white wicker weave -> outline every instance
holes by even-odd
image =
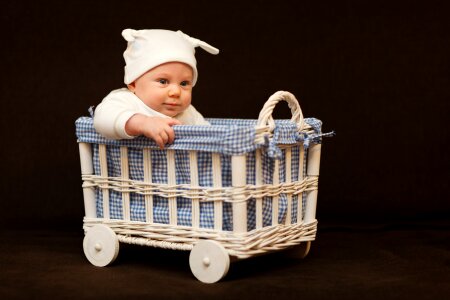
[[[119,242],[133,244],[180,250],[191,250],[190,264],[194,275],[201,281],[209,283],[216,282],[226,275],[229,265],[228,255],[241,259],[294,247],[306,242],[304,256],[309,250],[310,242],[315,239],[317,224],[315,216],[321,145],[314,143],[306,150],[299,141],[301,155],[298,168],[302,170],[307,163],[307,177],[300,172],[297,180],[293,181],[291,177],[291,145],[279,145],[285,152],[285,163],[286,177],[283,183],[279,181],[280,160],[274,160],[273,184],[263,184],[261,164],[262,148],[255,149],[256,169],[256,177],[255,184],[246,184],[246,155],[233,155],[231,159],[232,185],[227,187],[222,186],[220,154],[212,154],[213,187],[201,187],[198,181],[197,158],[196,151],[189,151],[190,184],[177,184],[175,168],[175,150],[166,149],[167,159],[167,184],[153,183],[152,178],[151,150],[143,149],[144,171],[144,181],[130,180],[128,162],[128,147],[120,146],[121,177],[108,177],[106,145],[98,144],[98,150],[101,169],[99,174],[94,174],[92,148],[90,143],[79,142],[85,209],[84,228],[86,235],[84,243],[84,252],[93,265],[104,266],[112,262],[117,255],[116,238]],[[278,102],[287,101],[292,113],[292,121],[296,123],[299,132],[311,132],[311,128],[304,122],[303,115],[298,102],[291,93],[280,91],[271,96],[261,110],[255,130],[255,143],[260,144],[266,139],[271,138],[275,127],[272,112]],[[145,202],[145,222],[131,221],[130,216],[130,197],[132,193],[143,195]],[[192,226],[179,226],[177,219],[177,196],[191,200]],[[169,214],[169,224],[155,223],[153,215],[154,197],[161,197],[168,200]],[[214,203],[214,229],[200,228],[200,205],[207,202]],[[123,220],[110,219],[109,196],[111,190],[122,194]],[[272,225],[263,227],[263,200],[266,196],[272,198]],[[232,231],[223,230],[223,203],[232,203]],[[247,227],[247,205],[250,200],[255,200],[255,211],[256,227],[248,232]],[[281,194],[286,195],[287,201],[287,211],[283,222],[279,225],[279,198]],[[102,192],[103,217],[98,219],[96,208],[96,188]],[[303,201],[297,201],[295,223],[292,218],[293,204],[293,197],[300,199],[306,192],[306,207],[303,207]],[[303,151],[308,151],[307,162],[304,161]],[[206,240],[212,243],[198,243]],[[104,249],[113,245],[114,249]]]

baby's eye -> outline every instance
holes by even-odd
[[[191,83],[188,81],[183,81],[179,84],[182,86],[187,86]]]
[[[158,81],[159,83],[164,85],[167,84],[168,84],[168,80],[166,79],[158,79]]]

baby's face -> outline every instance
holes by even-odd
[[[140,77],[134,82],[128,86],[130,90],[148,106],[154,110],[170,117],[174,117],[184,111],[191,104],[193,72],[191,67],[183,63],[177,62],[170,62],[158,66],[150,70]]]

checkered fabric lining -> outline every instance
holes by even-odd
[[[206,119],[214,126],[189,125],[173,126],[176,138],[173,144],[167,146],[167,149],[182,150],[192,150],[219,153],[229,155],[238,155],[247,153],[264,146],[254,144],[255,136],[255,127],[258,120],[228,119]],[[159,149],[154,141],[143,136],[137,137],[135,139],[113,140],[107,139],[96,132],[93,126],[92,118],[88,117],[81,117],[76,122],[76,133],[77,137],[80,142],[104,144],[114,146],[124,146],[138,148],[148,148]],[[298,135],[295,124],[288,120],[276,120],[276,124],[278,135],[277,144],[295,144],[300,141],[302,137]],[[321,134],[321,128],[322,122],[314,118],[306,118],[305,122],[311,126],[316,134]]]
[[[182,149],[175,151],[176,184],[190,184],[189,155],[188,150],[197,150],[198,154],[198,163],[199,185],[205,187],[213,187],[212,164],[212,151],[206,145],[221,140],[214,137],[208,138],[208,128],[212,135],[218,132],[226,133],[225,128],[233,127],[230,131],[248,132],[254,139],[254,120],[208,119],[213,126],[178,126],[175,132],[177,137],[175,143],[167,148],[176,149],[179,145],[183,148],[190,144],[192,149]],[[105,139],[96,133],[92,126],[92,119],[83,117],[76,121],[78,140],[82,142],[88,142],[93,144],[94,171],[96,175],[100,175],[100,167],[98,151],[98,143],[107,143],[107,165],[109,177],[120,177],[120,146],[128,145],[128,154],[130,179],[143,181],[143,158],[142,147],[156,148],[153,142],[143,137],[139,137],[133,140],[127,140],[113,141]],[[152,182],[162,184],[167,184],[167,161],[166,150],[152,149]],[[169,224],[169,209],[167,199],[154,195],[153,213],[154,223]],[[130,217],[132,221],[140,221],[145,222],[145,213],[144,196],[134,193],[130,193]],[[191,226],[191,200],[183,197],[177,197],[177,215],[178,225]],[[200,206],[200,228],[214,228],[214,203],[202,202]],[[123,219],[122,210],[122,196],[120,192],[110,190],[110,219]],[[250,149],[247,153],[247,184],[255,184],[255,146],[252,141],[251,146],[243,144],[243,148]],[[271,184],[273,179],[274,160],[263,149],[262,154],[263,184]],[[231,155],[227,153],[221,153],[222,187],[231,187]],[[291,170],[292,181],[298,180],[299,172],[299,145],[292,145]],[[264,197],[263,202],[263,226],[272,225],[272,197]],[[223,203],[223,230],[232,231],[232,210],[231,203]],[[280,129],[280,139],[284,145],[290,139],[293,134],[285,131],[295,130],[291,122],[276,122]],[[248,230],[254,229],[256,224],[255,205],[256,200],[250,199],[247,206]],[[279,224],[284,221],[287,209],[287,196],[281,193],[279,203]],[[101,191],[98,187],[96,191],[97,205],[97,217],[103,217],[103,196]],[[285,150],[282,150],[279,172],[280,182],[285,182]],[[294,195],[292,203],[292,214],[291,219],[294,224],[297,220],[297,209],[298,197]],[[315,119],[305,119],[317,126],[316,132],[320,133],[320,121]],[[202,127],[201,134],[197,136],[188,131],[193,128],[195,132],[199,133],[198,127]],[[303,205],[306,196],[304,192],[302,201]],[[306,174],[306,163],[302,173]],[[248,137],[243,137],[244,141],[248,142]],[[227,149],[237,149],[233,146]],[[202,147],[203,151],[197,149]]]

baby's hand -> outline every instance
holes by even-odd
[[[163,149],[165,144],[169,143],[173,143],[175,136],[172,126],[175,125],[181,125],[181,122],[175,119],[170,118],[156,117],[147,116],[140,114],[134,114],[127,122],[125,128],[128,134],[133,135],[144,135],[154,140],[159,147]]]
[[[169,143],[170,144],[174,142],[175,136],[174,130],[171,126],[175,125],[179,125],[181,124],[178,120],[170,118],[154,117],[147,117],[142,125],[142,134],[148,137],[153,139],[160,148],[163,149],[165,144]]]

